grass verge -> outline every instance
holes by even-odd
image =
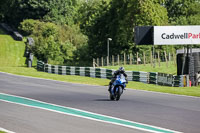
[[[169,63],[168,61],[168,65],[167,67],[166,62],[161,62],[159,67],[158,63],[154,66],[156,67],[151,66],[151,64],[145,64],[147,65],[142,64],[136,65],[122,65],[125,69],[127,71],[137,71],[152,72],[156,72],[170,74],[176,75],[177,71],[176,65],[174,65],[174,62],[170,61]],[[118,66],[105,66],[104,68],[117,70],[120,67]]]
[[[22,41],[17,41],[13,40],[13,39],[10,35],[6,35],[3,31],[3,30],[0,29],[0,66],[20,66],[25,65],[25,62],[26,58],[24,57],[25,47],[25,43]]]
[[[67,82],[76,83],[87,84],[94,85],[107,86],[110,80],[106,79],[93,78],[89,77],[76,76],[68,75],[61,75],[51,74],[43,72],[39,72],[35,69],[34,68],[20,67],[0,67],[0,71],[19,75],[23,75],[28,76],[42,78],[55,80]],[[194,96],[200,97],[200,87],[170,87],[154,85],[150,84],[146,84],[139,82],[129,81],[129,83],[126,88],[130,88],[139,90],[143,90],[159,92],[175,94],[183,95]]]

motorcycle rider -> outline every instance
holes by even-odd
[[[123,74],[126,80],[127,85],[128,84],[127,73],[126,75],[124,67],[120,67],[117,71],[115,71],[112,78],[111,79],[110,84],[109,82],[109,87],[108,91],[110,92],[112,87],[112,85],[116,79],[117,77],[117,75]]]

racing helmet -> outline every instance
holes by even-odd
[[[123,73],[125,71],[124,67],[120,67],[119,69],[120,73]]]

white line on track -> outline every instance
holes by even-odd
[[[69,115],[73,116],[87,119],[101,122],[113,124],[135,129],[139,130],[144,131],[155,133],[162,133],[159,131],[153,130],[146,128],[139,127],[135,126],[127,125],[122,123],[118,123],[110,121],[108,121],[97,119],[90,117],[89,117],[82,115],[74,114],[70,113],[62,112],[58,110],[55,110],[42,107],[38,106],[34,106],[26,104],[14,102],[0,99],[0,101],[5,101],[3,102],[11,103],[28,107],[41,109],[62,114]],[[1,94],[16,97],[21,98],[25,100],[29,100],[37,102],[46,104],[55,106],[60,107],[71,109],[77,111],[84,112],[82,113],[87,113],[100,116],[103,117],[111,118],[113,119],[120,120],[137,124],[139,125],[148,126],[148,127],[162,130],[166,130],[163,132],[182,133],[182,132],[172,130],[155,126],[141,123],[136,122],[123,119],[110,116],[99,114],[87,111],[74,108],[68,107],[63,106],[54,104],[41,101],[33,99],[20,96],[13,95],[4,93],[0,93]],[[14,132],[10,132],[8,133],[12,133]]]
[[[14,133],[16,132],[10,131],[8,130],[0,127],[0,131],[2,131],[8,133]]]

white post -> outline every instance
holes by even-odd
[[[107,60],[108,62],[107,63],[109,66],[109,41],[112,41],[112,38],[108,38],[107,41],[107,58],[108,56]]]

